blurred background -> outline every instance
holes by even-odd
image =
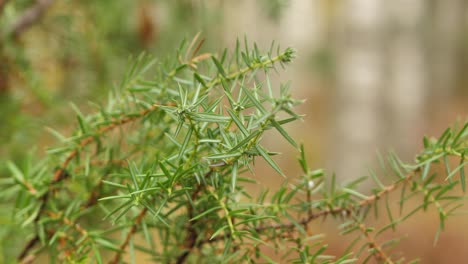
[[[392,150],[408,163],[422,147],[422,135],[439,136],[445,128],[468,117],[468,1],[464,0],[235,0],[133,0],[78,0],[72,1],[34,0],[0,0],[0,177],[7,177],[4,160],[22,161],[33,147],[38,158],[44,156],[46,147],[57,143],[44,128],[49,126],[68,135],[75,126],[70,101],[86,111],[90,101],[104,102],[110,88],[122,79],[130,57],[146,51],[162,59],[174,56],[176,48],[183,39],[192,39],[199,31],[205,39],[204,50],[217,51],[234,46],[236,39],[245,37],[267,51],[273,40],[285,48],[289,46],[297,49],[297,58],[289,68],[274,77],[277,84],[291,80],[294,98],[307,100],[297,111],[305,114],[304,121],[287,126],[293,137],[304,143],[311,164],[336,175],[341,182],[367,174],[369,168],[376,167],[377,153]],[[436,215],[429,213],[413,219],[401,228],[395,236],[409,235],[401,243],[399,248],[409,259],[420,257],[423,263],[462,263],[468,260],[468,231],[464,231],[467,217],[451,219],[437,246],[433,246],[433,238],[438,224]],[[292,178],[299,174],[295,150],[280,142],[273,135],[264,139],[269,149],[282,152],[277,161]],[[284,180],[260,163],[255,176],[261,184],[257,188],[278,186]],[[338,254],[347,246],[332,232],[326,237],[331,246],[329,254]],[[327,230],[337,229],[332,223],[318,227]]]

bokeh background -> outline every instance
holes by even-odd
[[[304,143],[311,165],[337,175],[340,183],[367,174],[368,169],[376,166],[377,154],[392,150],[408,163],[421,148],[423,135],[439,136],[445,128],[468,117],[468,1],[462,0],[179,0],[78,0],[72,1],[34,0],[0,0],[0,178],[9,177],[3,161],[21,162],[33,148],[38,159],[44,155],[46,147],[57,143],[44,127],[51,127],[66,134],[74,128],[72,102],[85,111],[90,108],[89,101],[104,102],[110,88],[122,79],[130,57],[145,51],[160,58],[172,57],[181,40],[193,38],[199,31],[205,39],[204,50],[222,51],[224,47],[233,47],[237,38],[246,38],[267,50],[273,40],[283,47],[291,46],[297,50],[297,57],[293,64],[274,78],[277,84],[291,80],[294,97],[307,100],[297,111],[305,114],[304,121],[287,126],[293,137]],[[398,249],[410,259],[420,257],[422,263],[468,263],[468,217],[461,216],[448,221],[448,227],[434,247],[433,240],[438,224],[436,215],[430,212],[414,218],[397,230],[396,237],[405,236]],[[276,160],[292,178],[298,175],[299,169],[295,162],[296,152],[272,136],[265,138],[268,148],[284,153]],[[326,232],[331,254],[339,254],[346,246],[346,239],[337,236],[336,222],[317,225],[317,233]],[[278,186],[284,180],[261,163],[255,176],[260,182],[258,188]],[[1,205],[1,212],[7,212],[8,205]],[[1,215],[0,221],[7,221],[8,215]]]

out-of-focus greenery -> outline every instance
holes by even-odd
[[[101,100],[109,89],[109,85],[116,84],[121,79],[130,56],[134,56],[145,50],[160,57],[165,57],[168,51],[173,51],[183,38],[191,38],[198,32],[202,31],[207,40],[204,46],[209,47],[218,42],[222,20],[219,10],[223,6],[223,1],[147,1],[143,0],[129,1],[116,0],[108,1],[54,1],[45,11],[42,16],[23,32],[15,38],[12,33],[15,23],[23,18],[28,10],[36,8],[36,1],[24,0],[20,1],[0,1],[4,4],[0,12],[0,124],[0,159],[6,158],[21,159],[25,149],[40,139],[45,144],[49,138],[43,129],[45,125],[53,123],[58,127],[62,124],[68,124],[69,102],[79,100]]]

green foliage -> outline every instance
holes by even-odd
[[[45,160],[30,159],[23,164],[7,163],[11,177],[2,180],[1,200],[16,202],[10,218],[3,218],[6,226],[3,237],[20,230],[27,240],[15,242],[19,261],[33,260],[44,253],[54,262],[88,263],[108,260],[118,264],[124,258],[134,263],[137,250],[153,261],[167,263],[201,262],[206,263],[233,262],[275,262],[264,250],[271,247],[282,262],[301,263],[359,263],[373,259],[386,264],[402,261],[389,250],[398,241],[381,239],[381,235],[393,229],[417,212],[433,207],[438,211],[440,226],[436,236],[443,230],[447,219],[463,204],[464,195],[456,192],[458,188],[465,190],[466,153],[468,149],[468,123],[458,130],[449,129],[438,139],[424,139],[424,149],[413,164],[405,164],[392,154],[381,164],[387,175],[382,177],[371,171],[370,176],[376,184],[370,195],[357,191],[363,177],[342,186],[320,169],[311,169],[304,154],[304,147],[293,139],[282,126],[301,118],[293,109],[300,101],[291,98],[288,85],[281,85],[277,96],[269,78],[273,71],[287,65],[294,57],[294,50],[288,48],[284,50],[273,44],[268,52],[262,53],[257,46],[238,42],[234,52],[201,53],[201,43],[195,38],[191,43],[183,42],[177,52],[177,58],[169,61],[154,60],[143,54],[136,58],[119,85],[111,91],[105,104],[93,103],[95,113],[88,114],[73,106],[78,125],[71,138],[51,129],[51,133],[61,142],[60,146],[49,149]],[[298,150],[302,174],[299,178],[287,177],[275,161],[275,153],[262,144],[262,137],[271,130]],[[353,236],[354,240],[348,249],[339,256],[328,256],[324,236],[311,232],[311,225],[315,220],[336,218],[343,235]],[[280,188],[253,195],[245,188],[256,180],[249,176],[257,159],[262,159],[280,175],[286,178]],[[383,227],[371,227],[371,212],[389,223]],[[399,192],[400,213],[395,213],[389,195]],[[408,211],[403,209],[409,199],[420,196],[420,203]],[[444,165],[444,176],[433,169],[439,163]],[[452,169],[451,159],[457,159],[458,165]]]

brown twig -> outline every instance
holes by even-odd
[[[38,241],[39,243],[39,237],[40,236],[36,235],[31,239],[30,239],[18,257],[18,259],[22,264],[26,259],[26,257],[29,252],[34,246]]]
[[[30,194],[35,195],[37,194],[37,190],[28,182],[24,180],[22,183],[24,184],[24,185],[28,190]]]
[[[185,251],[177,257],[176,262],[178,264],[184,263],[186,259],[194,248],[196,247],[198,236],[198,234],[194,227],[198,221],[194,220],[189,220],[195,217],[194,209],[193,205],[197,199],[202,189],[203,185],[199,184],[191,196],[191,202],[189,202],[187,206],[188,216],[189,222],[188,220],[187,232],[188,232],[184,245]],[[214,170],[213,168],[210,168],[209,172],[205,174],[205,178],[210,177]]]
[[[358,224],[359,229],[364,235],[368,242],[368,246],[370,250],[371,248],[371,254],[375,257],[379,264],[380,263],[392,264],[394,263],[391,259],[391,258],[387,256],[385,252],[381,247],[370,234],[365,225],[361,223]],[[373,249],[374,252],[372,252]]]
[[[115,255],[113,259],[108,263],[111,264],[118,264],[120,260],[122,254],[129,243],[131,238],[137,230],[138,226],[142,221],[148,210],[145,206],[141,211],[135,220],[133,225],[132,227],[127,234],[127,235],[123,243],[121,244],[120,249]]]
[[[35,5],[32,6],[25,11],[21,17],[17,19],[17,20],[13,25],[11,31],[11,35],[15,38],[19,37],[20,35],[42,18],[46,11],[52,4],[54,0],[37,0]]]
[[[195,247],[198,236],[198,234],[194,227],[197,221],[195,220],[191,221],[189,220],[187,224],[188,224],[187,229],[188,234],[186,236],[184,245],[185,251],[177,257],[176,262],[177,264],[181,264],[185,262],[186,259],[189,255],[193,249]],[[193,206],[189,203],[188,208],[188,218],[191,219],[194,217],[194,210]],[[198,195],[198,191],[195,191],[192,195],[192,201],[194,201]],[[197,190],[201,189],[202,188],[197,188]]]

